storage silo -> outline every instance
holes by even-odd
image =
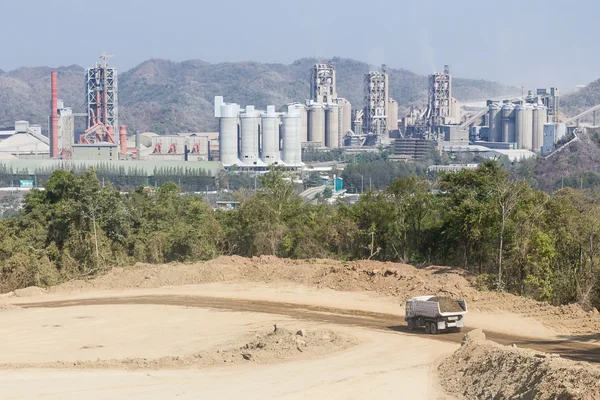
[[[530,150],[532,149],[533,127],[533,107],[529,104],[525,104],[524,109],[524,128],[522,137],[523,139],[523,149]]]
[[[514,105],[509,103],[503,105],[502,110],[502,142],[514,142]],[[512,127],[512,132],[510,131]]]
[[[267,106],[267,111],[262,114],[262,146],[261,159],[266,165],[279,164],[280,160],[280,155],[279,146],[280,142],[279,137],[279,116],[275,111],[275,106]]]
[[[246,106],[245,112],[240,114],[241,128],[241,143],[240,160],[243,164],[250,165],[257,165],[259,160],[259,119],[257,113],[254,108],[254,106]]]
[[[325,143],[326,147],[331,148],[339,148],[339,108],[337,104],[329,104],[325,110]]]
[[[352,112],[351,103],[346,99],[339,98],[338,100],[338,104],[340,107],[340,111],[339,109],[341,120],[341,128],[340,143],[342,143],[345,136],[348,132],[352,130]]]
[[[308,135],[308,112],[307,107],[303,104],[298,104],[294,106],[296,110],[300,115],[300,138],[301,142],[309,142]]]
[[[533,111],[533,129],[532,146],[532,150],[536,152],[540,152],[543,145],[544,137],[544,126],[547,120],[547,108],[543,105],[535,105]]]
[[[313,103],[309,106],[308,113],[308,142],[317,142],[324,146],[325,133],[325,129],[324,106],[321,104]]]
[[[286,165],[295,166],[301,165],[301,141],[302,137],[301,128],[301,114],[303,109],[305,110],[304,106],[299,107],[289,104],[287,113],[282,115],[282,136],[283,140],[282,149],[282,160]]]
[[[220,104],[219,129],[219,149],[220,159],[224,166],[230,166],[236,164],[238,161],[238,136],[239,114],[239,105],[235,104]]]
[[[524,107],[522,104],[518,104],[515,108],[515,137],[518,149],[523,149],[523,137],[525,120],[524,119]]]
[[[502,136],[501,129],[502,129],[501,122],[501,107],[495,103],[491,103],[489,106],[489,137],[488,141],[492,142],[496,142],[500,141]]]

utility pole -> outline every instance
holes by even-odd
[[[361,195],[364,191],[364,177],[361,173]]]

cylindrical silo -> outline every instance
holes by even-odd
[[[279,116],[275,111],[275,106],[268,106],[266,113],[263,113],[262,118],[262,147],[261,158],[264,163],[268,165],[280,163],[279,140]]]
[[[502,142],[511,142],[511,120],[514,120],[514,106],[508,102],[507,104],[503,105],[502,110]],[[513,133],[512,137],[514,138],[514,121],[512,127]]]
[[[533,121],[532,126],[532,150],[536,151],[540,150],[538,149],[539,139],[539,109],[538,105],[533,105],[532,116]]]
[[[351,104],[348,100],[344,99],[340,99],[341,101],[341,106],[340,110],[342,122],[341,129],[341,134],[340,141],[342,141],[344,136],[350,131],[352,130],[352,111]]]
[[[241,144],[240,159],[243,164],[250,165],[257,165],[259,158],[259,119],[253,106],[247,106],[244,113],[240,114],[241,126]]]
[[[219,130],[219,147],[220,159],[224,166],[230,166],[236,164],[238,160],[238,139],[239,107],[237,104],[222,104],[220,107]]]
[[[282,135],[283,139],[282,150],[282,160],[286,165],[297,166],[301,164],[301,114],[303,107],[288,106],[288,112],[282,115]]]
[[[518,149],[523,149],[523,137],[525,126],[525,118],[524,113],[525,109],[524,105],[518,104],[515,108],[515,137]]]
[[[309,141],[308,136],[308,111],[306,106],[302,104],[297,104],[295,107],[296,111],[300,113],[300,136],[301,142],[307,142]]]
[[[310,104],[308,112],[308,141],[320,143],[322,145],[326,144],[324,141],[325,137],[325,129],[324,106],[321,104]]]
[[[337,104],[331,104],[326,107],[325,113],[325,143],[326,147],[331,148],[339,148],[339,109]]]
[[[540,152],[543,145],[544,126],[547,121],[547,108],[543,105],[539,105],[534,108],[533,129],[533,138],[532,149],[536,152]]]
[[[525,104],[524,111],[524,119],[523,142],[523,149],[530,150],[532,149],[533,129],[533,116],[532,118],[533,111],[533,107],[529,104]]]
[[[502,128],[501,123],[501,109],[499,105],[495,103],[491,103],[489,107],[489,137],[488,141],[492,142],[496,142],[501,141],[502,134],[501,131]]]

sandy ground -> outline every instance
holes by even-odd
[[[272,258],[244,259],[237,257],[221,257],[211,262],[191,265],[141,266],[114,270],[94,280],[70,282],[47,290],[31,288],[0,296],[0,387],[2,398],[111,399],[139,398],[144,399],[186,398],[221,399],[237,398],[254,399],[357,399],[374,398],[449,399],[438,383],[438,365],[460,347],[461,333],[429,337],[419,332],[406,334],[402,304],[408,296],[428,294],[467,297],[471,306],[466,318],[467,329],[484,328],[493,340],[596,362],[600,359],[595,333],[600,321],[598,312],[586,313],[575,306],[553,307],[511,295],[476,291],[463,271],[439,267],[419,270],[407,265],[371,262],[343,263],[327,260],[292,261]],[[240,358],[239,346],[276,325],[291,329],[328,330],[340,340],[327,342],[324,335],[309,344],[292,333],[292,347],[268,345],[264,358],[257,356],[246,362]],[[229,363],[223,353],[231,350],[237,361]],[[192,366],[188,362],[198,355],[206,361]],[[580,337],[583,343],[573,345]],[[154,361],[167,358],[166,363]]]
[[[69,290],[39,296],[11,297],[4,300],[13,305],[38,301],[53,301],[110,297],[121,297],[145,295],[163,295],[168,294],[209,296],[207,297],[259,300],[328,307],[351,310],[358,310],[398,315],[398,323],[403,324],[404,311],[403,306],[399,299],[370,292],[342,292],[324,288],[313,288],[302,285],[293,285],[274,282],[268,284],[254,283],[223,283],[219,282],[199,285],[171,286],[152,289],[122,290],[100,290],[83,292]],[[532,318],[501,312],[487,312],[469,311],[466,321],[467,326],[510,335],[515,334],[525,337],[553,340],[561,337],[560,333]]]
[[[272,399],[328,398],[333,399],[398,398],[398,394],[410,392],[413,399],[432,399],[447,398],[437,383],[436,365],[458,347],[454,344],[432,341],[420,337],[393,333],[380,333],[358,328],[334,327],[345,334],[354,336],[359,344],[344,351],[309,360],[290,361],[275,365],[253,364],[200,369],[123,371],[88,368],[67,370],[61,369],[4,370],[0,379],[3,399],[78,399],[84,397],[88,399],[161,399],[170,398],[193,399],[234,399],[243,393],[245,399]],[[12,328],[0,331],[0,362],[27,363],[143,357],[154,358],[166,355],[184,355],[192,352],[226,345],[252,333],[273,326],[303,326],[308,332],[324,325],[258,313],[221,312],[196,308],[150,305],[120,305],[116,306],[78,306],[61,308],[8,310],[0,313],[0,326]]]

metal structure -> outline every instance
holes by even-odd
[[[363,116],[363,132],[367,134],[370,133],[379,136],[387,134],[388,128],[388,97],[389,87],[388,76],[386,72],[386,66],[383,65],[381,71],[372,71],[365,75],[365,104]]]
[[[117,73],[117,69],[108,67],[107,59],[112,56],[103,53],[100,57],[103,61],[97,63],[94,67],[86,69],[85,74],[86,100],[87,126],[88,130],[96,126],[103,125],[106,129],[114,131],[118,125],[118,96]],[[87,139],[92,141],[96,140],[96,135],[86,135]]]
[[[558,123],[559,113],[560,106],[559,97],[559,89],[555,87],[551,87],[550,90],[546,89],[537,89],[536,93],[538,97],[540,97],[543,104],[547,109],[547,114],[549,122]]]
[[[448,65],[444,65],[444,73],[435,73],[429,76],[429,92],[428,101],[427,122],[427,126],[431,131],[435,125],[436,126],[446,124],[446,119],[451,117],[451,102],[452,96],[451,81],[451,77]]]
[[[334,67],[329,64],[315,64],[311,71],[311,76],[310,99],[314,102],[324,104],[333,103],[336,98],[337,100],[336,81],[336,73]]]

